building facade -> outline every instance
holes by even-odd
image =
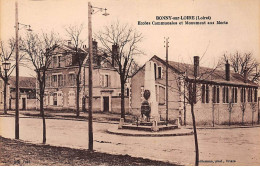
[[[36,96],[36,79],[33,77],[19,77],[19,89],[20,91],[19,108],[22,110],[36,109],[37,107]],[[10,76],[7,87],[7,97],[6,101],[7,109],[12,110],[16,109],[15,108],[15,96],[16,98],[15,91],[15,87],[16,89],[15,82],[15,76]],[[0,109],[3,110],[4,106],[4,82],[1,78],[0,80]]]
[[[179,118],[183,125],[185,120],[186,124],[192,124],[191,113],[188,96],[189,94],[187,84],[194,80],[194,72],[197,72],[202,78],[199,79],[196,86],[196,100],[195,109],[196,122],[199,124],[229,124],[229,118],[232,124],[237,124],[241,123],[243,118],[244,123],[258,122],[258,118],[257,103],[258,85],[252,82],[238,74],[231,71],[229,64],[226,64],[226,69],[224,70],[212,69],[199,66],[199,60],[194,57],[195,65],[186,64],[170,61],[168,63],[168,112],[169,120]],[[166,62],[158,57],[156,55],[150,59],[154,62],[154,70],[156,95],[156,99],[158,103],[159,112],[161,119],[165,119],[166,115]],[[139,116],[141,113],[141,104],[143,100],[145,69],[144,71],[144,65],[140,70],[135,73],[131,78],[130,110],[132,114]]]
[[[46,75],[46,83],[44,107],[48,109],[57,109],[61,110],[68,109],[76,110],[76,76],[80,67],[77,64],[77,59],[75,55],[73,47],[69,44],[58,48],[54,55],[52,56],[51,67],[47,70]],[[120,112],[120,79],[118,74],[115,68],[113,67],[106,61],[107,57],[103,53],[99,52],[97,46],[97,42],[93,41],[93,56],[94,54],[93,63],[93,111],[100,112]],[[84,46],[81,50],[83,58],[82,60],[83,64],[81,68],[80,87],[80,91],[79,100],[80,108],[82,111],[83,105],[87,110],[88,106],[88,82],[89,84],[88,76],[89,72],[88,61],[88,49]],[[128,110],[128,100],[126,97],[126,107]],[[83,96],[86,97],[84,105],[83,101],[84,101]]]

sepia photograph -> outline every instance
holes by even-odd
[[[260,0],[102,0],[0,0],[0,166],[260,166],[260,96],[259,92],[260,66]]]

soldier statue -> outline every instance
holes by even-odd
[[[147,119],[147,122],[151,121],[150,120],[151,107],[148,101],[148,100],[150,96],[150,92],[149,90],[145,90],[144,92],[144,96],[145,100],[142,102],[141,109],[141,114],[143,119],[143,115],[145,115]]]

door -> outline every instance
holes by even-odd
[[[54,93],[53,98],[53,105],[57,106],[57,93]]]
[[[103,97],[103,105],[104,107],[103,108],[104,112],[108,112],[109,110],[109,97],[107,96],[105,97]]]
[[[25,110],[26,108],[26,98],[22,98],[22,109]]]

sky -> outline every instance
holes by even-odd
[[[237,51],[243,53],[252,52],[254,57],[260,61],[260,0],[198,0],[100,0],[90,1],[93,7],[107,8],[108,16],[104,17],[100,11],[92,16],[93,33],[100,31],[104,25],[109,25],[116,21],[133,26],[138,32],[142,33],[144,38],[139,47],[144,51],[145,55],[141,56],[136,59],[140,65],[144,63],[155,54],[165,60],[164,37],[169,37],[169,60],[188,63],[192,63],[193,56],[201,56],[201,66],[214,67],[224,53],[233,53]],[[65,31],[65,26],[84,24],[84,30],[83,35],[87,41],[88,0],[19,0],[18,4],[19,22],[25,24],[30,24],[34,32],[49,32],[51,31],[58,32],[63,39],[67,38]],[[14,25],[15,23],[15,0],[0,0],[1,27],[1,38],[4,42],[9,38],[14,37],[15,33]],[[170,16],[174,17],[189,16],[211,17],[211,21],[215,23],[214,25],[152,25],[152,21],[159,22],[166,22],[169,20],[156,20],[156,16]],[[22,67],[21,76],[31,75],[32,71]],[[150,22],[150,25],[138,25],[138,21],[145,22]],[[19,30],[20,36],[25,36],[26,30],[24,29]],[[216,24],[217,21],[225,21],[229,24]],[[185,20],[170,20],[178,23]]]

